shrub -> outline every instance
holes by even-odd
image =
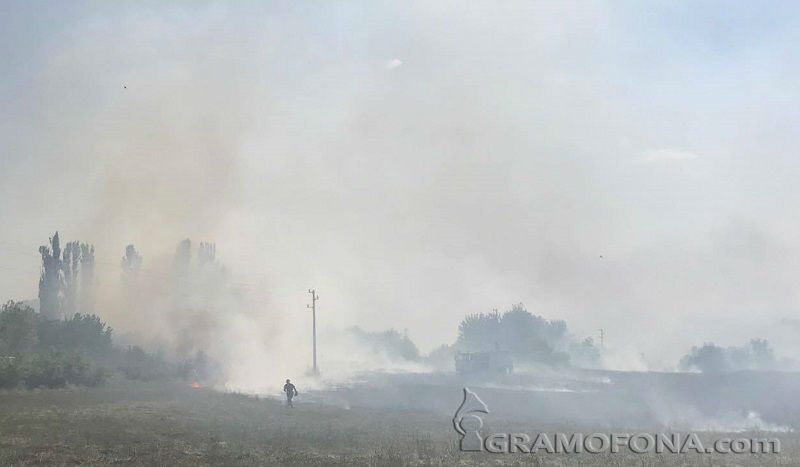
[[[38,387],[59,388],[69,384],[89,386],[97,386],[103,383],[107,375],[103,369],[94,367],[85,360],[80,354],[75,353],[67,355],[53,352],[52,353],[36,355],[28,362],[22,376],[26,387],[30,389]]]
[[[20,367],[20,359],[16,357],[0,357],[0,388],[5,389],[12,389],[17,387],[20,383],[22,379],[22,371]]]
[[[112,330],[98,317],[94,315],[86,315],[77,314],[66,320],[40,320],[38,327],[38,348],[40,352],[57,351],[79,351],[93,357],[100,358],[106,357],[113,347],[112,340]]]
[[[58,388],[66,385],[66,379],[64,375],[64,369],[62,365],[58,354],[49,354],[45,355],[37,355],[28,363],[24,377],[25,386],[30,389],[40,387]]]
[[[9,301],[0,307],[0,356],[10,356],[22,353],[30,352],[37,343],[37,318],[36,314],[32,308],[20,302]]]
[[[175,370],[165,361],[158,355],[149,353],[138,346],[132,346],[121,352],[121,362],[117,368],[125,375],[127,379],[146,381],[168,379],[175,376]]]

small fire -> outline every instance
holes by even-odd
[[[191,387],[196,389],[201,387],[201,385],[199,383],[195,382],[194,381],[191,385]]]

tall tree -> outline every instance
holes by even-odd
[[[80,307],[82,313],[89,314],[94,313],[94,282],[95,260],[95,250],[94,246],[87,243],[80,243]]]
[[[125,286],[131,288],[136,284],[138,275],[142,262],[142,258],[133,244],[131,244],[126,246],[125,253],[121,260],[122,275],[122,279]]]
[[[67,242],[63,250],[63,255],[61,264],[63,275],[61,313],[66,317],[74,315],[77,311],[77,300],[79,284],[79,266],[81,250],[79,242],[74,241],[72,242]]]
[[[201,267],[206,264],[215,262],[215,244],[206,242],[200,242],[198,250],[198,262]]]
[[[173,266],[173,272],[175,280],[175,297],[177,306],[184,306],[183,301],[189,296],[190,282],[191,245],[191,241],[187,238],[179,243],[176,249]]]
[[[125,254],[121,259],[121,276],[123,292],[129,311],[135,313],[137,309],[138,297],[138,276],[142,262],[142,258],[133,244],[128,244],[125,249]]]
[[[179,243],[176,249],[174,264],[175,275],[180,278],[184,278],[188,275],[191,258],[191,240],[187,238]]]
[[[216,247],[214,243],[204,242],[200,242],[198,250],[198,266],[197,277],[198,285],[206,291],[214,291],[215,294],[225,288],[227,277],[227,271],[225,267],[216,260]]]
[[[63,318],[60,308],[61,272],[61,251],[58,231],[49,240],[50,246],[40,246],[39,251],[42,258],[42,269],[39,284],[40,313],[47,319],[58,319]]]

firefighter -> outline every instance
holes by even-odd
[[[289,407],[293,407],[293,403],[292,401],[293,397],[298,395],[298,392],[296,388],[290,381],[290,379],[286,379],[286,382],[283,388],[284,393],[285,392],[287,400],[287,404]]]

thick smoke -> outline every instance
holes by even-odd
[[[25,27],[2,28],[22,49],[9,52],[11,67],[3,91],[0,180],[8,194],[0,208],[7,223],[0,240],[10,254],[0,277],[0,291],[10,297],[34,297],[38,270],[37,248],[54,230],[95,245],[95,311],[118,330],[167,341],[186,352],[213,346],[239,387],[269,387],[307,370],[310,360],[310,317],[305,305],[309,286],[319,290],[320,361],[331,369],[342,354],[328,337],[355,324],[370,332],[404,328],[423,354],[440,344],[455,342],[462,317],[519,301],[547,320],[565,320],[577,337],[606,332],[605,365],[618,369],[669,368],[693,345],[710,340],[727,347],[758,335],[771,341],[778,355],[798,349],[795,338],[785,325],[798,307],[796,226],[785,218],[785,200],[794,196],[791,126],[796,111],[783,103],[786,49],[765,46],[740,11],[728,12],[748,36],[724,52],[699,50],[681,34],[668,33],[688,16],[708,19],[703,13],[672,5],[655,14],[631,6],[610,12],[602,4],[429,2],[302,5],[278,2],[260,5],[97,4],[26,6],[5,17]],[[175,244],[186,238],[216,243],[215,260],[227,267],[222,290],[201,283],[175,284]],[[132,296],[117,260],[131,243],[143,258]],[[788,48],[799,28],[784,27]],[[192,300],[175,299],[182,286]]]

